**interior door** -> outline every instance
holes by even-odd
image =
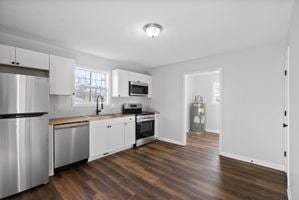
[[[286,54],[285,69],[285,78],[284,82],[285,88],[285,106],[284,121],[284,125],[285,143],[285,159],[286,171],[289,175],[289,137],[289,74],[288,76],[289,68],[289,61],[290,49],[288,46]]]

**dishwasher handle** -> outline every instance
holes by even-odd
[[[71,128],[75,128],[85,126],[89,126],[89,122],[82,122],[78,123],[73,123],[60,125],[56,125],[54,126],[54,130],[66,129]]]

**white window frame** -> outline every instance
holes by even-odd
[[[75,66],[74,76],[74,80],[73,84],[75,89],[76,79],[76,69],[83,70],[96,73],[102,73],[106,74],[106,83],[107,93],[107,97],[106,101],[104,98],[104,105],[110,105],[110,78],[109,80],[110,75],[109,71],[104,70],[100,70],[92,68],[81,66],[77,66],[76,68]],[[75,100],[75,94],[72,99],[72,106],[75,107],[92,107],[96,106],[96,102],[84,103],[76,103]],[[99,103],[100,105],[100,102]]]
[[[221,100],[220,87],[220,82],[216,81],[215,80],[212,84],[212,104],[219,104]],[[218,94],[219,92],[218,96],[219,95],[218,99],[219,99],[217,102],[216,98],[217,100],[216,93],[216,87],[218,87]]]

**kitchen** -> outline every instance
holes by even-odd
[[[298,37],[298,0],[261,1],[257,2],[228,0],[222,1],[166,1],[152,2],[144,0],[138,1],[68,1],[0,0],[0,198],[15,199],[290,199],[298,197],[297,167],[296,126],[297,113],[296,106],[296,73]],[[218,79],[204,84],[197,79],[188,85],[188,78],[217,71]],[[210,104],[219,107],[214,122]],[[211,97],[202,97],[205,90]]]
[[[90,161],[130,148],[152,142],[158,137],[160,113],[156,112],[146,112],[140,103],[129,103],[123,104],[122,109],[119,113],[101,114],[107,105],[107,87],[103,91],[100,85],[106,87],[108,76],[103,80],[90,77],[101,74],[84,70],[88,75],[89,80],[81,81],[79,79],[75,81],[75,75],[82,73],[82,68],[76,68],[75,60],[71,59],[0,44],[1,79],[1,126],[11,128],[15,125],[22,128],[7,132],[0,140],[4,142],[12,142],[7,146],[1,146],[4,153],[11,152],[11,148],[31,150],[31,153],[20,155],[16,151],[17,160],[13,159],[6,163],[7,172],[19,174],[15,178],[23,182],[29,177],[35,180],[31,183],[21,185],[20,189],[13,187],[15,183],[6,187],[12,189],[10,193],[4,193],[2,197],[8,196],[48,181],[48,175],[54,175],[54,170],[64,169],[73,165],[86,161]],[[48,119],[49,95],[69,97],[76,99],[76,93],[80,95],[81,89],[86,90],[92,81],[101,92],[97,92],[94,99],[82,97],[80,104],[84,101],[94,109],[94,114],[59,118]],[[151,76],[119,69],[113,69],[112,74],[112,98],[129,98],[130,96],[144,99],[151,98]],[[25,175],[8,167],[18,162],[18,169],[25,165],[32,169],[43,169],[39,174],[34,171],[27,172],[25,166]],[[39,134],[36,130],[43,131],[43,135],[39,135],[38,140],[31,140]],[[20,144],[19,134],[23,135],[25,144]],[[7,139],[11,134],[15,137],[12,141]],[[49,151],[45,151],[45,146],[49,146]],[[41,154],[35,155],[35,151],[39,151]],[[34,162],[24,160],[31,160],[34,155]],[[28,145],[28,139],[32,142]],[[21,133],[24,128],[26,132]],[[49,167],[45,165],[48,161]],[[33,148],[38,145],[38,149]],[[8,181],[4,177],[3,181]],[[8,190],[4,188],[3,192]],[[48,130],[44,129],[48,126]]]

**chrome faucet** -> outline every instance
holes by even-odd
[[[105,98],[101,95],[99,95],[97,96],[96,111],[96,115],[100,115],[98,114],[100,113],[102,109],[104,109],[103,105],[104,99]],[[101,107],[99,110],[99,105],[98,104],[99,98],[101,98]]]

